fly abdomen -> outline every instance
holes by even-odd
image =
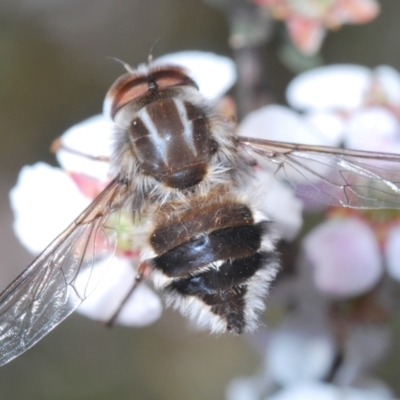
[[[211,263],[221,260],[238,257],[245,257],[253,254],[260,249],[262,237],[266,230],[267,222],[266,221],[253,225],[237,226],[216,230],[209,233],[204,233],[184,243],[153,259],[152,263],[154,267],[163,271],[163,273],[169,277],[181,277],[193,272],[197,272]]]
[[[254,294],[248,284],[252,279],[257,271],[261,271],[268,263],[272,261],[271,265],[276,262],[274,253],[262,252],[256,252],[250,256],[226,261],[219,267],[210,269],[199,274],[187,277],[182,279],[174,280],[166,289],[171,292],[175,291],[179,293],[183,296],[194,296],[205,304],[215,316],[219,317],[226,322],[226,330],[241,334],[252,322],[246,312],[247,303]],[[261,279],[258,283],[262,285]]]
[[[277,264],[269,236],[269,222],[258,215],[256,222],[250,207],[242,203],[229,201],[193,208],[187,212],[172,214],[155,229],[151,237],[152,247],[158,255],[150,260],[155,275],[164,276],[159,282],[165,291],[168,302],[181,309],[183,313],[197,319],[200,324],[210,325],[212,330],[217,332],[230,331],[237,333],[252,329],[256,324],[258,313],[262,310],[269,283],[276,274]]]
[[[190,295],[203,296],[217,293],[232,289],[232,287],[240,285],[244,283],[255,274],[256,271],[263,266],[268,258],[268,253],[264,252],[256,252],[250,256],[226,261],[218,267],[210,269],[195,275],[191,275],[185,278],[173,281],[167,288],[173,289],[184,295]]]

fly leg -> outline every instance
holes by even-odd
[[[139,267],[132,286],[121,302],[118,307],[113,314],[108,320],[109,321],[105,321],[104,325],[108,327],[112,327],[114,324],[119,314],[124,306],[130,298],[133,293],[138,286],[139,284],[148,273],[149,271],[149,266],[146,262],[142,262]]]
[[[110,158],[106,156],[95,156],[84,153],[77,150],[69,147],[64,144],[61,142],[61,138],[59,137],[53,141],[51,145],[50,150],[52,153],[56,153],[59,150],[63,150],[75,155],[90,159],[91,160],[105,162],[110,162]]]

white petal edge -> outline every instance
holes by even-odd
[[[100,114],[87,119],[69,128],[61,137],[61,142],[67,147],[85,154],[96,157],[101,156],[110,157],[112,152],[113,132],[113,124],[109,119]],[[85,174],[103,181],[108,179],[109,166],[108,162],[94,160],[83,156],[77,155],[62,149],[60,149],[56,154],[57,159],[62,168],[67,171]]]
[[[171,53],[156,59],[153,63],[158,64],[164,64],[181,65],[188,69],[190,75],[198,85],[201,93],[206,97],[212,99],[217,99],[222,96],[233,86],[236,81],[236,70],[235,63],[230,58],[209,52],[195,51],[183,51],[181,52]]]
[[[288,240],[293,240],[297,235],[301,228],[303,223],[302,214],[303,205],[302,201],[298,199],[290,188],[279,181],[271,174],[263,171],[257,171],[256,175],[258,182],[255,183],[257,189],[252,190],[250,197],[254,199],[254,193],[257,193],[257,200],[259,209],[263,211],[268,217],[281,238]]]
[[[287,107],[276,105],[270,105],[261,108],[248,114],[239,126],[238,131],[239,135],[244,136],[248,136],[262,139],[294,143],[299,143],[313,145],[328,145],[332,144],[330,140],[307,121],[303,116]],[[262,165],[273,173],[276,171],[276,164],[266,162],[260,158],[257,159]],[[310,183],[309,178],[303,178],[303,183],[306,185]],[[324,172],[322,168],[319,172],[323,175]],[[288,170],[287,174],[290,174],[290,170]]]
[[[94,291],[79,307],[77,311],[87,317],[95,320],[107,322],[118,308],[126,295],[130,290],[135,279],[135,270],[130,260],[128,259],[115,256],[107,267],[106,273]],[[150,324],[157,320],[161,315],[162,311],[162,304],[160,299],[146,284],[141,283],[135,290],[123,307],[119,313],[115,323],[127,326],[145,326]]]
[[[400,126],[396,116],[384,107],[369,107],[352,114],[346,125],[345,130],[345,138],[344,143],[347,148],[371,151],[382,152],[400,153],[400,140],[398,136]]]
[[[387,96],[387,100],[390,104],[399,106],[400,102],[400,73],[392,67],[383,65],[376,68],[375,71],[375,75],[377,80],[382,87],[385,95]]]
[[[57,236],[89,205],[90,201],[82,195],[70,177],[62,170],[41,162],[30,166],[26,166],[21,169],[16,186],[10,192],[10,200],[14,215],[13,227],[16,235],[25,247],[34,254],[38,254]]]
[[[334,109],[351,110],[357,108],[362,104],[363,98],[370,83],[372,73],[370,69],[362,66],[354,65],[333,65],[325,67],[317,68],[303,73],[299,75],[290,82],[286,92],[286,97],[289,104],[294,108],[301,110],[324,110],[332,108]]]
[[[320,111],[322,112],[313,112],[304,115],[305,120],[318,130],[322,134],[326,140],[326,145],[333,146],[335,147],[340,145],[343,140],[344,134],[344,128],[345,124],[344,120],[339,113],[324,111],[326,112]]]
[[[250,113],[244,118],[239,127],[238,132],[240,136],[248,136],[262,139],[271,140],[294,143],[301,143],[313,145],[329,145],[330,141],[301,115],[287,107],[276,105],[268,105]]]

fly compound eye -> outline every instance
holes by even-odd
[[[198,89],[197,85],[187,74],[183,68],[177,67],[159,67],[155,66],[150,69],[148,73],[131,72],[123,75],[114,83],[107,93],[104,105],[104,112],[114,118],[119,110],[129,103],[136,103],[137,107],[140,108],[150,103],[160,97],[164,97],[163,93],[169,89],[179,87],[190,87]]]
[[[197,84],[185,73],[183,69],[174,67],[169,68],[163,68],[152,72],[152,76],[154,79],[157,85],[160,89],[173,87],[180,86],[190,86],[195,88],[198,90]]]
[[[108,91],[105,99],[104,108],[104,113],[108,115],[113,119],[118,111],[127,104],[141,97],[147,93],[149,89],[149,85],[147,77],[144,75],[140,75],[131,73],[127,73],[118,78]]]

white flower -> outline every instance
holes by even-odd
[[[229,58],[210,53],[199,51],[185,51],[165,55],[155,60],[156,65],[161,63],[181,65],[185,67],[189,70],[191,76],[197,84],[201,93],[207,98],[212,99],[217,99],[221,97],[233,86],[236,81],[236,70],[235,63]]]
[[[290,105],[304,112],[307,119],[312,120],[329,117],[331,122],[314,125],[322,134],[334,136],[348,148],[370,151],[400,153],[400,74],[389,66],[380,66],[373,70],[359,65],[334,65],[315,69],[299,75],[290,84],[287,90],[287,99]],[[385,226],[381,218],[376,222],[368,216],[355,213],[346,215],[339,220],[326,222],[311,232],[304,241],[305,250],[314,267],[316,286],[327,293],[346,297],[364,293],[374,287],[384,272],[381,253],[386,261],[388,273],[395,279],[400,280],[400,268],[398,248],[400,241],[400,232],[397,215],[394,211]]]
[[[130,290],[135,279],[135,270],[130,259],[126,257],[114,257],[108,267],[104,276],[95,290],[82,304],[78,309],[80,313],[92,319],[104,321],[109,321]],[[147,285],[142,283],[134,291],[117,316],[115,322],[127,326],[144,326],[152,323],[160,317],[162,312],[161,300]]]
[[[304,111],[334,110],[353,110],[359,107],[362,103],[366,92],[369,86],[369,82],[371,75],[371,70],[364,66],[340,64],[316,68],[300,74],[293,79],[288,86],[286,92],[287,99],[291,107]]]
[[[286,107],[278,105],[269,105],[261,108],[250,113],[244,118],[239,127],[239,134],[242,136],[248,136],[258,138],[285,142],[302,143],[312,145],[334,145],[336,142],[331,142],[330,137],[321,132],[311,123],[300,114]]]
[[[326,293],[336,296],[355,296],[366,292],[374,287],[380,279],[383,273],[383,267],[378,244],[373,231],[366,223],[354,218],[332,218],[321,224],[311,231],[303,241],[303,246],[314,270],[314,282],[317,288]]]
[[[14,230],[17,236],[25,247],[34,254],[38,254],[90,204],[90,200],[83,195],[73,181],[62,169],[49,166],[42,161],[32,166],[24,166],[19,175],[17,184],[10,192],[11,205],[14,213]]]
[[[111,121],[100,114],[87,119],[78,124],[71,127],[62,135],[61,139],[62,145],[69,149],[79,150],[81,153],[95,157],[110,157],[113,138],[113,126]],[[102,181],[107,181],[108,177],[109,163],[92,159],[78,155],[60,148],[56,153],[56,157],[59,164],[64,171],[84,174]]]
[[[286,93],[288,102],[292,107],[306,112],[306,116],[323,113],[325,115],[329,115],[336,120],[336,124],[341,127],[338,133],[338,138],[343,141],[346,147],[372,151],[393,152],[400,151],[400,74],[392,68],[387,66],[381,66],[372,70],[363,66],[353,65],[332,65],[311,70],[297,76],[289,85]],[[332,128],[330,125],[321,125],[320,129],[322,133]]]

